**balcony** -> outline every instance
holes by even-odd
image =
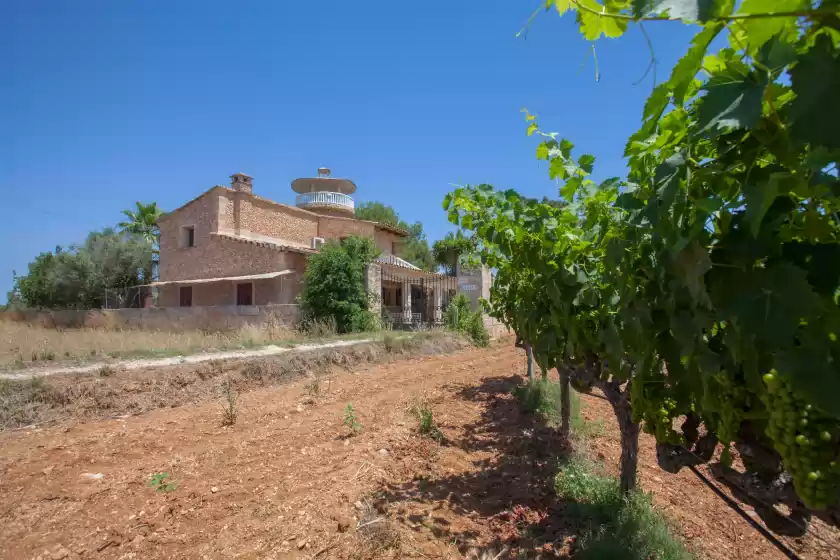
[[[353,198],[347,195],[335,192],[312,192],[300,194],[296,197],[296,206],[301,208],[313,210],[322,209],[329,209],[343,211],[350,213],[354,213],[354,202]]]

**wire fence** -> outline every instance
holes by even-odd
[[[106,309],[139,308],[157,307],[160,302],[160,291],[158,287],[145,285],[120,288],[110,288],[104,290],[103,301],[102,307]]]

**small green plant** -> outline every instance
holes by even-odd
[[[114,376],[115,370],[111,365],[105,364],[99,369],[98,373],[99,377],[109,377]]]
[[[149,481],[148,486],[152,488],[157,492],[169,493],[177,489],[179,485],[179,482],[172,479],[172,474],[165,472],[160,472],[152,475]]]
[[[238,416],[237,406],[239,396],[234,387],[230,379],[226,379],[221,385],[222,394],[224,399],[224,403],[222,419],[222,426],[231,426],[235,424]]]
[[[440,442],[445,438],[434,419],[433,412],[429,398],[425,395],[417,397],[413,398],[408,409],[418,422],[418,430],[421,436]]]
[[[348,428],[351,436],[355,435],[361,432],[363,428],[357,417],[356,412],[352,404],[348,403],[344,410],[345,414],[342,424]]]
[[[433,416],[433,412],[430,410],[423,410],[419,419],[419,430],[421,435],[439,442],[443,440],[445,437],[435,422]]]

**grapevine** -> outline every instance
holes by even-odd
[[[589,40],[620,37],[635,23],[647,19],[680,20],[699,27],[694,39],[665,82],[657,84],[644,107],[641,126],[626,142],[627,177],[594,181],[594,155],[575,155],[573,142],[542,130],[536,116],[525,112],[527,135],[539,138],[536,155],[559,185],[558,200],[535,200],[485,185],[458,188],[443,201],[451,222],[471,233],[479,257],[498,271],[486,309],[531,344],[536,361],[547,367],[569,364],[573,387],[599,387],[613,404],[622,432],[622,488],[632,488],[634,447],[640,421],[659,443],[680,444],[682,438],[672,427],[677,416],[690,414],[723,443],[722,463],[731,462],[730,445],[739,443],[744,425],[758,428],[757,445],[772,446],[781,456],[802,501],[818,510],[839,503],[840,398],[840,95],[840,4],[835,0],[795,2],[791,8],[763,14],[760,0],[706,2],[644,1],[548,0],[545,7],[575,13],[581,33]],[[729,43],[715,52],[707,52],[720,37]]]

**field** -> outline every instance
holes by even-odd
[[[555,496],[554,476],[569,450],[558,444],[555,430],[524,410],[512,391],[523,383],[524,356],[508,338],[479,351],[447,338],[429,337],[413,342],[381,344],[279,361],[217,364],[199,372],[183,368],[46,380],[51,391],[82,384],[107,388],[110,399],[88,397],[87,405],[42,406],[34,415],[41,424],[34,428],[10,429],[0,434],[0,550],[5,558],[73,559],[78,558],[553,558],[574,555],[588,520],[581,518],[582,504]],[[643,434],[640,450],[640,485],[653,495],[654,506],[675,528],[675,533],[700,559],[770,559],[785,558],[686,468],[673,476],[657,468],[652,440]],[[579,447],[605,474],[615,474],[619,452],[617,429],[608,403],[594,396],[582,396]],[[815,518],[806,533],[778,537],[803,558],[840,558],[840,532]],[[421,410],[432,411],[434,422],[422,437]],[[221,387],[227,387],[234,400],[231,408]],[[348,421],[347,404],[352,404],[354,420]]]
[[[269,323],[249,326],[227,331],[182,330],[178,331],[124,330],[105,328],[73,328],[61,329],[0,320],[0,370],[17,370],[32,367],[46,367],[70,363],[83,363],[124,359],[165,357],[226,350],[247,349],[268,345],[291,346],[300,343],[328,340],[370,337],[372,333],[361,333],[337,336],[334,327],[326,323],[316,323],[311,331],[305,332],[291,329],[284,325]]]

